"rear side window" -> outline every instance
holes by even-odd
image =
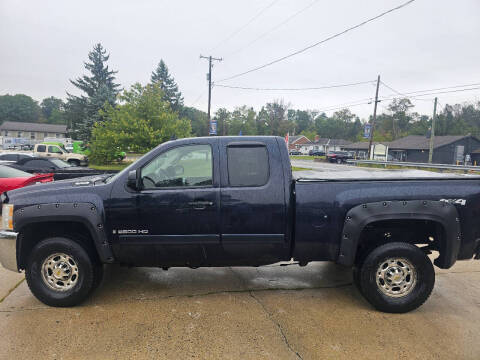
[[[46,152],[46,145],[38,145],[37,148],[37,152]]]
[[[0,160],[11,161],[17,161],[18,155],[16,154],[3,154],[5,155],[0,155]]]
[[[268,152],[265,146],[229,146],[227,149],[228,172],[229,182],[230,186],[237,187],[246,187],[263,186],[268,182],[269,174]]]
[[[26,161],[24,164],[24,166],[32,168],[36,168],[43,169],[51,167],[53,167],[49,162],[45,160],[36,159],[34,160]]]
[[[0,166],[0,178],[19,178],[28,177],[32,176],[32,175],[26,172],[20,170],[5,166]]]

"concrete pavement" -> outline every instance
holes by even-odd
[[[274,265],[257,268],[207,268],[194,270],[179,268],[166,271],[153,268],[126,269],[115,266],[108,267],[104,283],[85,304],[74,308],[50,308],[35,300],[24,281],[0,303],[0,359],[116,359],[120,358],[157,359],[316,359],[324,358],[357,359],[391,358],[396,359],[480,359],[480,261],[458,262],[452,269],[437,271],[437,281],[433,294],[424,306],[413,312],[401,315],[384,314],[373,310],[352,285],[350,270],[330,263],[313,263],[303,268],[296,265],[282,266]],[[4,282],[6,271],[1,269],[0,282]]]

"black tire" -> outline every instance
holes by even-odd
[[[337,164],[342,164],[343,162],[343,160],[339,158],[336,160]]]
[[[70,239],[63,237],[52,237],[44,240],[37,244],[30,253],[25,273],[28,286],[36,298],[47,305],[57,307],[66,307],[78,305],[85,300],[99,283],[98,279],[101,278],[101,274],[98,268],[87,251],[78,243]],[[75,264],[78,269],[78,277],[74,286],[66,290],[61,291],[52,288],[44,278],[42,267],[43,263],[51,256],[58,253],[65,254],[73,259]]]
[[[360,269],[358,280],[362,295],[377,309],[384,312],[393,313],[404,313],[415,309],[422,305],[429,297],[433,289],[435,281],[435,275],[432,263],[425,253],[415,245],[399,242],[392,242],[380,246],[372,250],[366,257]],[[403,265],[403,269],[408,269],[415,275],[407,275],[406,279],[409,280],[411,285],[402,283],[401,286],[386,284],[389,289],[400,292],[394,296],[387,294],[381,290],[381,285],[377,285],[377,270],[381,270],[380,266],[385,264],[388,259],[400,259],[400,262],[393,262],[383,270],[398,267],[397,264]],[[379,282],[385,284],[384,280],[380,278]],[[405,291],[405,295],[401,295],[400,291]],[[408,290],[401,290],[402,286]],[[401,261],[404,259],[407,263]]]
[[[80,161],[78,160],[68,160],[68,163],[73,166],[77,166],[76,167],[80,166]]]

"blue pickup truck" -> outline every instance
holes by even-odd
[[[331,261],[353,268],[353,279],[361,294],[377,309],[387,312],[406,312],[417,308],[427,300],[434,286],[435,275],[430,253],[437,267],[449,268],[458,260],[480,257],[480,178],[454,178],[383,180],[368,179],[334,180],[293,179],[288,151],[282,137],[206,137],[177,140],[162,144],[119,173],[31,186],[2,194],[2,229],[0,233],[0,261],[5,268],[15,271],[25,270],[27,282],[32,292],[40,301],[52,306],[73,306],[86,299],[102,280],[103,264],[118,263],[123,265],[153,267],[257,266],[294,259],[302,267],[313,261]]]

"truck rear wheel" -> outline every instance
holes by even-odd
[[[378,310],[391,313],[404,313],[415,309],[422,305],[429,297],[433,289],[435,281],[435,275],[432,263],[425,253],[415,245],[399,242],[392,242],[380,246],[372,250],[366,257],[359,271],[357,280],[363,296]]]
[[[52,237],[44,240],[37,244],[30,253],[26,270],[26,279],[30,289],[37,299],[49,306],[62,307],[74,306],[84,301],[99,282],[98,278],[101,274],[92,260],[88,252],[78,243],[70,239],[62,237]]]

